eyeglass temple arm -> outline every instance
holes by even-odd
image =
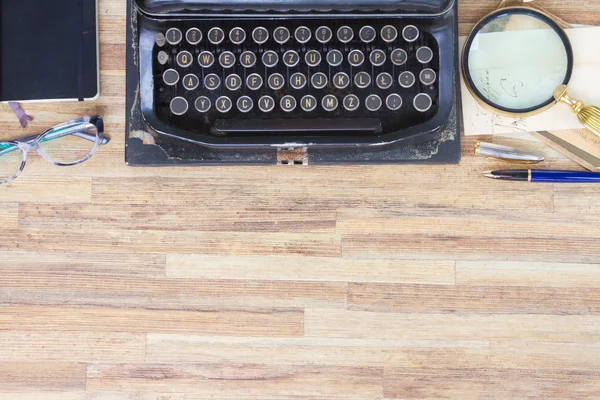
[[[45,141],[55,139],[69,135],[73,135],[90,141],[96,141],[96,134],[90,134],[81,130],[87,129],[91,127],[96,127],[92,124],[79,124],[72,127],[65,128],[59,129],[51,133],[49,133],[44,137]],[[18,139],[19,142],[27,142],[35,139],[42,135],[37,134],[36,135],[32,135]],[[108,137],[102,136],[100,143],[100,145],[104,145],[110,143],[110,138]]]

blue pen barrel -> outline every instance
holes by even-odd
[[[575,183],[600,183],[600,173],[576,171],[571,171],[531,170],[531,182],[547,182],[552,183],[556,182]]]

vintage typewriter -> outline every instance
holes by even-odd
[[[128,64],[129,116],[128,134],[141,131],[155,138],[155,142],[169,141],[162,149],[179,146],[183,149],[170,157],[200,163],[266,163],[293,164],[351,162],[396,162],[405,160],[402,149],[422,142],[436,142],[438,147],[449,141],[455,142],[446,161],[458,161],[458,148],[457,7],[454,0],[131,0],[130,60]]]

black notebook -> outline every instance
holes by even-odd
[[[0,0],[0,101],[5,101],[94,100],[99,94],[99,72],[97,6],[97,0]]]

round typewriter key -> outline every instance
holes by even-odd
[[[198,64],[204,68],[209,68],[213,65],[215,60],[215,55],[214,57],[213,53],[206,51],[202,51],[198,57]]]
[[[375,50],[374,50],[370,53],[369,58],[370,61],[373,66],[380,66],[384,64],[386,60],[386,53],[381,50],[377,49]]]
[[[267,67],[271,68],[276,66],[279,60],[278,54],[271,50],[270,50],[263,53],[262,60],[263,64]]]
[[[420,112],[427,112],[432,106],[432,101],[431,97],[427,94],[421,93],[414,97],[413,104],[415,109]]]
[[[170,104],[170,109],[172,113],[172,114],[180,116],[185,114],[188,110],[189,106],[187,101],[185,98],[181,97],[176,97],[174,98],[173,98]]]
[[[393,83],[393,79],[391,75],[389,73],[383,72],[378,75],[376,79],[376,83],[379,88],[384,90],[389,88],[391,87]]]
[[[270,112],[274,109],[275,105],[275,102],[273,98],[269,96],[262,96],[259,100],[258,106],[261,111],[266,113]]]
[[[285,83],[285,79],[284,78],[281,74],[277,73],[270,75],[268,79],[268,86],[273,90],[279,90],[283,87]]]
[[[429,86],[435,83],[437,76],[435,72],[431,69],[428,68],[421,71],[420,75],[419,75],[421,83],[426,86]]]
[[[240,58],[240,62],[242,66],[246,68],[250,68],[254,66],[256,63],[257,59],[256,54],[250,51],[246,51],[241,54]]]
[[[298,65],[300,58],[299,54],[295,51],[293,50],[289,50],[284,53],[283,57],[283,61],[286,66],[291,67]]]
[[[290,31],[285,27],[279,27],[275,29],[273,36],[275,41],[280,44],[285,44],[290,38]]]
[[[340,72],[334,75],[333,82],[334,86],[339,89],[345,89],[350,84],[350,80],[349,76],[345,73],[344,72]]]
[[[366,72],[362,71],[357,74],[356,74],[354,78],[354,82],[355,86],[359,88],[364,89],[370,86],[371,82],[371,76]]]
[[[169,57],[167,53],[164,51],[160,51],[157,57],[159,64],[164,65],[169,61]]]
[[[242,85],[242,80],[239,75],[235,74],[230,74],[232,75],[228,75],[225,79],[225,85],[230,91],[234,91],[239,89]]]
[[[186,38],[187,42],[191,45],[197,45],[202,39],[202,32],[197,28],[190,28],[186,33]]]
[[[343,100],[343,104],[344,108],[348,111],[353,111],[357,110],[360,105],[360,101],[358,97],[353,94],[351,94],[346,96]]]
[[[235,55],[232,52],[228,51],[224,51],[219,57],[219,62],[223,68],[229,68],[233,67],[236,61]]]
[[[201,113],[205,113],[209,111],[211,107],[211,100],[204,96],[200,96],[195,102],[195,107],[197,111]]]
[[[253,100],[250,97],[246,96],[241,96],[237,101],[237,107],[240,112],[247,113],[251,111],[254,106]]]
[[[338,106],[338,99],[334,96],[329,94],[329,95],[324,96],[321,103],[323,109],[330,112],[336,110]]]
[[[359,33],[359,37],[361,41],[365,43],[369,43],[373,41],[376,37],[376,32],[374,28],[370,26],[365,26],[360,29]]]
[[[291,112],[296,108],[297,104],[296,100],[293,96],[289,95],[285,95],[282,99],[281,98],[280,105],[283,111],[287,112]]]
[[[308,42],[311,38],[312,33],[311,33],[310,29],[304,26],[300,26],[302,27],[298,27],[295,31],[295,37],[298,42],[303,44]]]
[[[199,86],[200,82],[199,78],[196,75],[192,74],[187,74],[183,79],[183,85],[186,90],[194,90]]]
[[[417,27],[413,25],[409,25],[404,28],[402,33],[404,40],[408,42],[412,42],[416,41],[419,37],[420,33]]]
[[[381,32],[381,36],[383,40],[387,43],[388,43],[392,42],[396,40],[398,36],[398,32],[396,28],[391,25],[387,25],[382,28]]]
[[[213,73],[208,75],[207,75],[204,80],[204,87],[210,90],[215,90],[220,86],[221,82],[221,80],[219,76]]]
[[[179,80],[179,74],[176,70],[172,69],[167,69],[163,74],[163,80],[165,84],[169,86],[173,86],[177,84]]]
[[[269,37],[269,32],[263,27],[258,27],[253,30],[252,34],[252,38],[256,44],[262,44],[266,43]]]
[[[358,67],[364,63],[365,57],[361,50],[352,50],[348,55],[348,60],[351,65],[355,67]]]
[[[391,56],[391,60],[394,65],[399,66],[404,65],[408,59],[408,56],[405,50],[401,49],[396,49],[392,51]]]
[[[170,28],[166,33],[165,37],[167,42],[172,45],[177,45],[181,42],[183,38],[183,34],[182,33],[179,29],[175,28]]]
[[[305,75],[301,73],[297,72],[299,73],[294,73],[290,78],[290,84],[294,89],[299,90],[305,87],[307,83],[307,79]]]
[[[156,42],[157,46],[162,47],[166,44],[166,38],[164,34],[159,32],[156,36]]]
[[[433,52],[429,47],[423,46],[418,49],[416,53],[416,57],[419,62],[423,64],[426,64],[430,62],[433,58]]]
[[[300,104],[302,109],[306,112],[309,112],[314,111],[317,105],[317,101],[314,96],[310,95],[305,95],[301,100]]]
[[[413,73],[409,71],[404,71],[406,72],[402,72],[399,76],[399,84],[404,88],[408,88],[412,87],[415,83],[415,77]]]
[[[230,31],[229,36],[231,42],[238,45],[242,43],[246,40],[246,31],[239,27],[235,27]]]
[[[320,72],[313,74],[311,78],[311,85],[316,89],[322,89],[326,87],[327,85],[328,80],[327,75],[321,72]]]
[[[377,95],[372,94],[367,97],[365,101],[365,105],[368,110],[373,112],[377,111],[381,108],[382,104],[382,102],[381,98]]]
[[[338,66],[342,63],[343,59],[343,57],[342,53],[338,50],[333,50],[329,51],[326,57],[327,61],[329,65],[334,67]]]
[[[401,96],[395,93],[389,95],[386,99],[386,105],[389,110],[394,111],[395,111],[401,108],[402,104],[402,100]]]
[[[189,67],[192,63],[193,62],[193,58],[190,52],[186,51],[182,51],[177,54],[176,59],[177,63],[181,68],[185,68]]]
[[[348,43],[353,40],[354,34],[353,29],[348,26],[343,26],[338,29],[337,34],[338,40],[343,43]]]
[[[263,83],[263,79],[259,74],[255,73],[253,73],[248,76],[246,80],[246,85],[249,89],[254,90],[258,90],[262,87]]]
[[[332,38],[333,34],[332,30],[329,27],[325,26],[321,26],[316,30],[315,35],[316,39],[321,43],[325,44],[329,42]]]
[[[230,98],[226,96],[220,96],[216,101],[215,108],[221,113],[226,113],[230,111],[232,107],[232,102]]]
[[[320,64],[322,59],[321,55],[318,51],[314,50],[309,50],[305,55],[305,61],[308,66],[312,67],[316,67]]]
[[[213,44],[217,45],[221,43],[225,39],[225,35],[224,31],[220,28],[216,27],[214,27],[209,30],[208,35],[208,40]]]

